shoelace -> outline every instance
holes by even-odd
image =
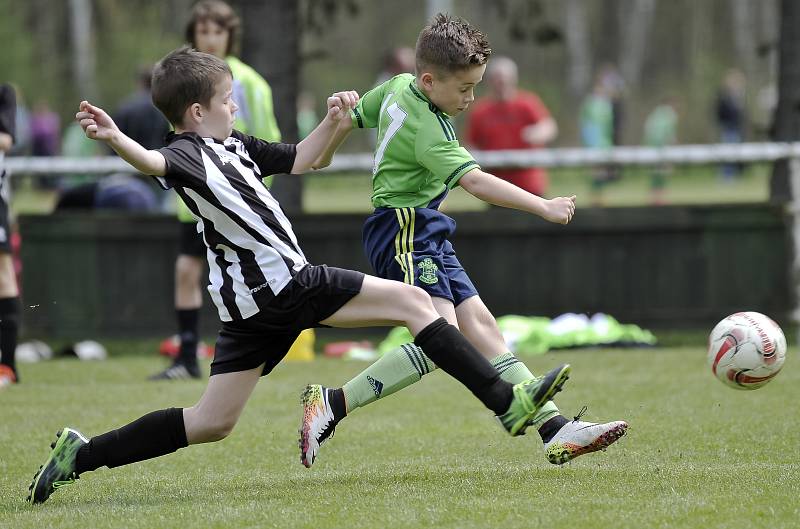
[[[54,481],[52,485],[54,490],[55,489],[56,489],[73,484],[78,477],[79,476],[72,475],[74,476],[66,480]]]
[[[579,411],[577,415],[573,417],[573,422],[578,422],[583,415],[588,411],[588,408],[585,404]]]
[[[515,385],[513,388],[515,395],[521,403],[523,408],[526,413],[530,413],[533,411],[534,407],[533,401],[525,390],[525,386],[531,384],[535,384],[537,380],[533,379],[525,385]]]

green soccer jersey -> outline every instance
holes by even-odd
[[[373,187],[372,202],[374,207],[404,208],[409,207],[437,207],[446,191],[455,187],[463,174],[479,166],[466,149],[460,146],[449,118],[431,102],[416,85],[414,76],[410,74],[401,74],[365,93],[351,114],[354,128],[378,128],[378,136],[373,165]]]

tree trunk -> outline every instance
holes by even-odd
[[[796,30],[800,25],[800,3],[795,0],[781,0],[781,9],[779,47],[778,99],[774,122],[774,141],[800,141],[800,33]],[[783,161],[775,164],[770,184],[770,198],[772,202],[785,202],[791,200],[791,192],[789,183],[788,164]]]
[[[295,143],[299,140],[296,117],[296,100],[299,84],[299,5],[295,0],[240,0],[236,3],[242,22],[242,60],[252,67],[267,80],[272,89],[274,109],[282,137],[282,142]],[[302,181],[300,176],[279,176],[274,179],[271,191],[286,212],[291,213],[301,212],[302,206]]]
[[[751,82],[756,70],[756,22],[754,8],[754,4],[749,0],[736,0],[732,3],[733,17],[733,31],[735,55],[738,59],[746,76]]]
[[[619,67],[623,78],[628,86],[635,87],[639,85],[646,47],[647,40],[655,13],[655,0],[631,0],[621,4],[622,12],[620,18],[623,31],[621,36],[622,40],[619,52]]]
[[[72,44],[72,61],[77,91],[82,99],[94,100],[97,93],[94,87],[97,85],[95,77],[95,48],[92,44],[92,3],[88,0],[70,0],[69,4],[70,20],[70,32]]]
[[[565,29],[567,49],[569,58],[569,64],[568,83],[572,96],[577,99],[583,97],[588,91],[591,80],[592,68],[590,41],[586,18],[586,6],[582,0],[567,0],[565,7]]]

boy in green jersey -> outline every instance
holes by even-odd
[[[416,47],[416,75],[401,74],[367,92],[351,112],[351,120],[342,120],[330,144],[316,162],[317,169],[329,165],[334,152],[353,128],[378,128],[378,141],[374,156],[372,202],[375,210],[365,223],[363,237],[366,252],[377,275],[415,285],[428,291],[439,314],[457,327],[508,381],[517,382],[534,376],[509,350],[493,317],[458,260],[448,238],[455,230],[455,222],[437,209],[451,188],[459,185],[474,196],[489,203],[533,213],[551,222],[567,224],[575,213],[575,196],[543,199],[481,170],[468,151],[459,145],[450,118],[466,110],[474,99],[473,90],[482,79],[491,50],[484,35],[466,22],[440,13],[420,34]],[[324,392],[325,401],[304,399],[304,416],[301,428],[301,460],[310,467],[316,454],[303,451],[302,446],[317,446],[326,440],[347,413],[410,385],[437,367],[416,344],[408,344],[388,353],[338,390],[312,384],[305,394]],[[566,420],[551,401],[530,422],[541,434],[548,460],[560,465],[582,454],[604,449],[624,434],[628,424],[622,421],[600,424]]]

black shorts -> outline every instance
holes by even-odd
[[[364,278],[364,273],[324,265],[316,266],[309,265],[298,272],[291,281],[273,300],[270,304],[255,315],[243,320],[223,322],[216,344],[214,359],[211,365],[211,375],[249,370],[265,363],[261,376],[267,375],[282,360],[297,337],[304,329],[323,326],[319,322],[331,316],[361,291]]]
[[[193,221],[191,222],[181,222],[181,229],[179,253],[182,255],[187,255],[200,258],[205,258],[207,253],[207,249],[201,234],[197,232],[197,223]]]

